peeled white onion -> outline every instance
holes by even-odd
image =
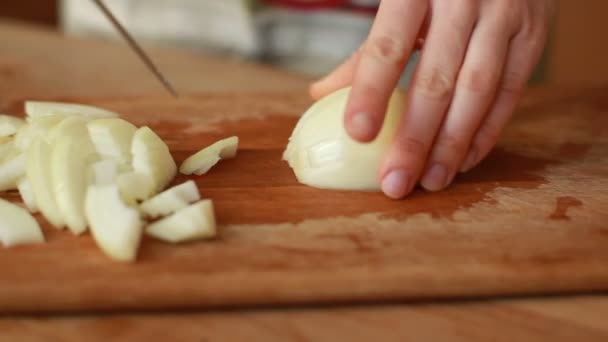
[[[379,168],[382,160],[396,133],[401,115],[404,109],[404,96],[399,90],[395,90],[388,105],[383,127],[375,140],[369,143],[360,143],[351,139],[345,130],[343,117],[346,104],[350,91],[350,87],[339,90],[321,99],[311,106],[303,115],[295,127],[283,156],[293,170],[299,182],[309,186],[323,189],[346,190],[375,191],[379,190],[378,179]]]

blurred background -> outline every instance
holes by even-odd
[[[379,0],[147,0],[105,0],[108,5],[133,35],[143,42],[182,48],[229,58],[258,61],[314,77],[327,73],[358,47],[369,31]],[[582,1],[558,0],[558,13],[544,57],[531,82],[559,84],[582,83],[598,83],[608,80],[608,44],[604,34],[608,32],[606,17],[608,10],[608,0],[588,0]],[[72,36],[93,36],[105,39],[121,39],[91,1],[75,0],[21,0],[17,1],[3,1],[0,5],[0,16],[52,27]],[[413,57],[402,81],[406,83],[418,56]]]

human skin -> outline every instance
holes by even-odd
[[[396,199],[407,197],[418,183],[428,191],[439,191],[450,185],[457,173],[469,171],[483,160],[494,147],[502,130],[511,118],[522,92],[542,54],[555,8],[554,0],[382,0],[379,9],[367,39],[351,57],[329,75],[311,85],[310,92],[313,99],[318,99],[342,87],[352,86],[344,115],[345,129],[352,138],[363,143],[373,141],[381,128],[388,101],[416,47],[421,45],[421,54],[408,91],[405,109],[395,139],[384,158],[378,177],[379,184],[386,196]]]

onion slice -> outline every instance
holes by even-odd
[[[110,118],[108,119],[100,119],[94,120],[88,123],[88,130],[91,139],[98,153],[104,158],[111,158],[122,164],[131,164],[132,159],[131,152],[131,146],[134,134],[137,130],[136,126],[125,120],[116,118]]]
[[[0,161],[0,191],[8,191],[17,189],[17,184],[20,178],[24,176],[26,171],[26,156],[21,153],[13,153],[3,160],[5,161]]]
[[[84,210],[84,202],[89,179],[87,172],[88,168],[91,151],[86,142],[81,139],[76,139],[70,135],[60,137],[53,147],[50,167],[52,182],[56,203],[60,213],[71,232],[77,235],[81,234],[86,231],[87,225]]]
[[[154,219],[160,217],[166,216],[186,207],[190,204],[199,200],[201,197],[195,182],[191,180],[171,188],[143,202],[140,206],[140,210],[147,218]]]
[[[177,243],[190,241],[214,237],[216,234],[216,223],[213,204],[211,200],[202,200],[178,211],[170,216],[169,216],[149,225],[146,229],[146,233],[151,236],[160,240],[172,243]]]
[[[23,178],[17,183],[18,190],[23,202],[28,210],[32,213],[37,213],[39,210],[37,205],[35,201],[34,195],[30,184],[27,178]]]
[[[187,175],[195,174],[197,175],[201,175],[206,173],[221,160],[224,159],[234,158],[236,156],[239,142],[239,138],[235,136],[218,141],[203,149],[185,160],[180,167],[180,173]]]
[[[25,121],[22,119],[14,116],[4,115],[0,115],[0,137],[7,137],[15,135],[20,128],[25,125]]]
[[[15,146],[13,140],[9,140],[5,142],[0,142],[0,163],[5,160],[11,156],[13,156],[15,151]]]
[[[118,114],[101,108],[80,104],[56,102],[38,101],[27,101],[25,104],[25,112],[29,118],[37,118],[52,115],[81,116],[93,119],[94,118],[103,118],[118,117]]]
[[[142,236],[143,224],[137,209],[128,206],[122,201],[117,185],[91,185],[87,191],[85,207],[86,217],[94,239],[102,251],[113,260],[125,262],[130,262],[135,260]]]
[[[55,227],[59,229],[65,227],[65,221],[58,207],[55,197],[50,169],[52,150],[51,146],[42,139],[35,139],[29,149],[27,159],[26,175],[31,187],[36,202],[41,212],[48,221]]]
[[[24,209],[3,199],[0,199],[0,239],[5,247],[10,247],[20,245],[43,243],[45,240],[40,227],[38,223],[33,216]]]
[[[133,171],[120,174],[117,177],[116,182],[118,186],[122,197],[125,202],[130,205],[136,205],[139,201],[143,201],[149,198],[155,194],[155,183],[150,174]]]
[[[154,183],[155,193],[162,191],[174,178],[177,171],[177,167],[168,147],[164,141],[153,131],[148,127],[141,127],[134,135],[131,148],[133,159],[133,168],[136,172],[140,172],[144,174],[150,175]]]

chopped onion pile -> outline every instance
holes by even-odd
[[[27,116],[25,120],[7,115],[0,115],[0,191],[18,190],[26,209],[0,198],[0,241],[6,247],[45,242],[42,230],[32,214],[39,212],[55,228],[61,229],[66,227],[75,235],[83,234],[89,230],[100,250],[113,260],[124,262],[135,262],[143,233],[166,242],[175,243],[212,238],[216,235],[216,224],[213,204],[210,199],[202,199],[194,181],[190,180],[171,188],[167,188],[175,178],[178,168],[165,142],[149,127],[139,128],[110,111],[86,105],[51,102],[26,102],[25,109]],[[204,174],[221,159],[235,157],[239,138],[233,137],[221,141],[195,154],[183,163],[179,171],[185,174]]]

